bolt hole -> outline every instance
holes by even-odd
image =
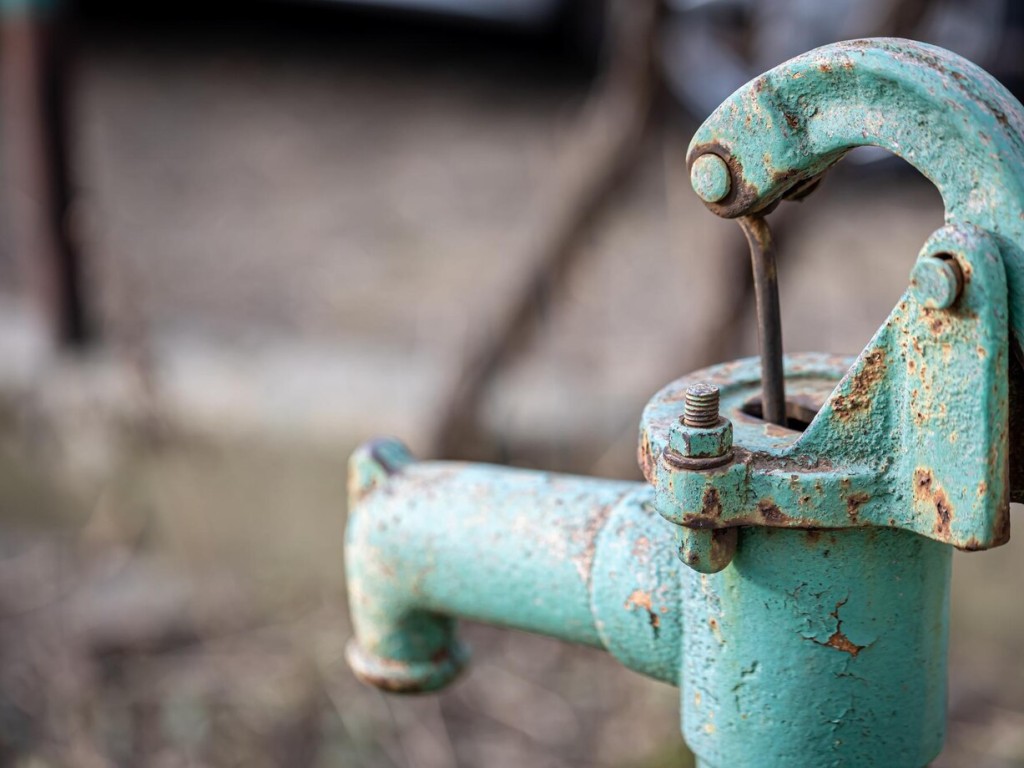
[[[805,432],[818,410],[803,403],[787,400],[785,404],[786,418],[786,428],[798,432]],[[758,396],[747,401],[741,408],[741,412],[758,420],[763,420],[762,399]]]

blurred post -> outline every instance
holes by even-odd
[[[0,90],[4,142],[3,155],[13,191],[11,224],[14,248],[24,288],[28,290],[56,348],[83,348],[92,338],[83,285],[83,265],[69,227],[70,192],[66,103],[69,56],[65,23],[66,9],[61,0],[0,0]]]

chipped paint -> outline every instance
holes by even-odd
[[[768,214],[780,201],[804,197],[851,147],[877,144],[905,158],[940,188],[948,222],[927,240],[917,259],[944,259],[948,291],[930,284],[929,262],[857,359],[805,353],[784,359],[786,425],[769,424],[760,418],[761,368],[755,359],[727,363],[684,377],[656,394],[643,412],[638,459],[649,486],[466,464],[415,461],[397,441],[377,442],[357,451],[350,464],[346,566],[355,637],[346,655],[359,678],[390,691],[433,691],[454,679],[467,660],[453,617],[464,617],[534,631],[606,649],[630,669],[682,687],[683,731],[701,766],[884,765],[920,768],[942,749],[951,545],[970,551],[998,546],[1009,538],[1008,499],[1024,500],[1024,451],[1011,451],[1010,438],[1024,428],[1020,360],[1024,321],[1024,109],[986,73],[951,53],[906,40],[863,40],[835,44],[789,61],[740,88],[697,130],[687,163],[710,152],[725,162],[730,182],[706,197],[708,209],[727,218]],[[706,434],[678,430],[685,390],[699,380],[720,386],[722,423]]]
[[[754,415],[761,380],[758,361],[750,359],[698,371],[670,384],[651,400],[642,417],[641,436],[654,452],[668,445],[683,408],[677,394],[698,380],[716,381],[720,389],[720,412],[732,425],[732,458],[727,464],[702,471],[648,460],[641,469],[655,487],[657,508],[669,521],[694,529],[720,529],[745,525],[797,528],[899,527],[968,550],[992,548],[1008,539],[1009,464],[1008,400],[1006,279],[998,247],[990,236],[970,226],[948,225],[937,230],[923,246],[919,259],[941,252],[970,267],[971,278],[957,304],[946,311],[926,308],[908,290],[857,360],[805,353],[785,358],[786,390],[803,399],[787,406],[787,412],[807,412],[808,392],[830,386],[831,392],[803,431],[770,429]],[[938,494],[914,496],[914,475],[919,467],[930,467]],[[926,344],[934,314],[944,314],[942,336]],[[893,506],[893,498],[911,498],[912,504]],[[999,352],[978,356],[978,346]],[[956,439],[958,434],[971,434],[971,442]]]

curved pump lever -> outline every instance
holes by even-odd
[[[1019,346],[1024,344],[1024,157],[1024,114],[1020,103],[987,72],[955,54],[930,45],[902,39],[878,38],[836,43],[799,56],[754,79],[731,95],[694,134],[687,155],[694,188],[712,212],[731,219],[770,210],[782,198],[798,198],[851,149],[860,146],[879,146],[903,158],[937,186],[944,202],[947,224],[972,224],[995,235],[1006,266],[1010,308],[1009,322]]]
[[[1009,536],[1009,332],[1019,353],[1024,334],[1024,109],[1006,90],[982,70],[946,51],[912,41],[877,39],[836,44],[800,56],[751,81],[725,101],[697,132],[689,150],[691,179],[697,193],[717,215],[739,218],[746,231],[781,199],[802,194],[854,146],[879,145],[903,157],[937,185],[946,206],[946,226],[936,231],[921,251],[907,293],[802,434],[781,435],[742,422],[742,403],[737,405],[733,463],[702,472],[686,472],[659,460],[645,461],[645,474],[658,490],[661,513],[692,531],[748,525],[797,528],[885,527],[906,529],[963,549],[984,549],[1004,543]],[[649,458],[689,438],[676,423],[680,382],[654,397],[643,419]],[[762,349],[764,390],[776,376],[768,338]],[[788,363],[787,386],[796,388],[800,373]]]

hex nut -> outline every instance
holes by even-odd
[[[690,427],[680,420],[673,423],[669,435],[668,448],[665,453],[666,460],[675,467],[683,469],[708,469],[728,463],[732,459],[733,429],[731,421],[720,416],[717,423],[714,427]]]

